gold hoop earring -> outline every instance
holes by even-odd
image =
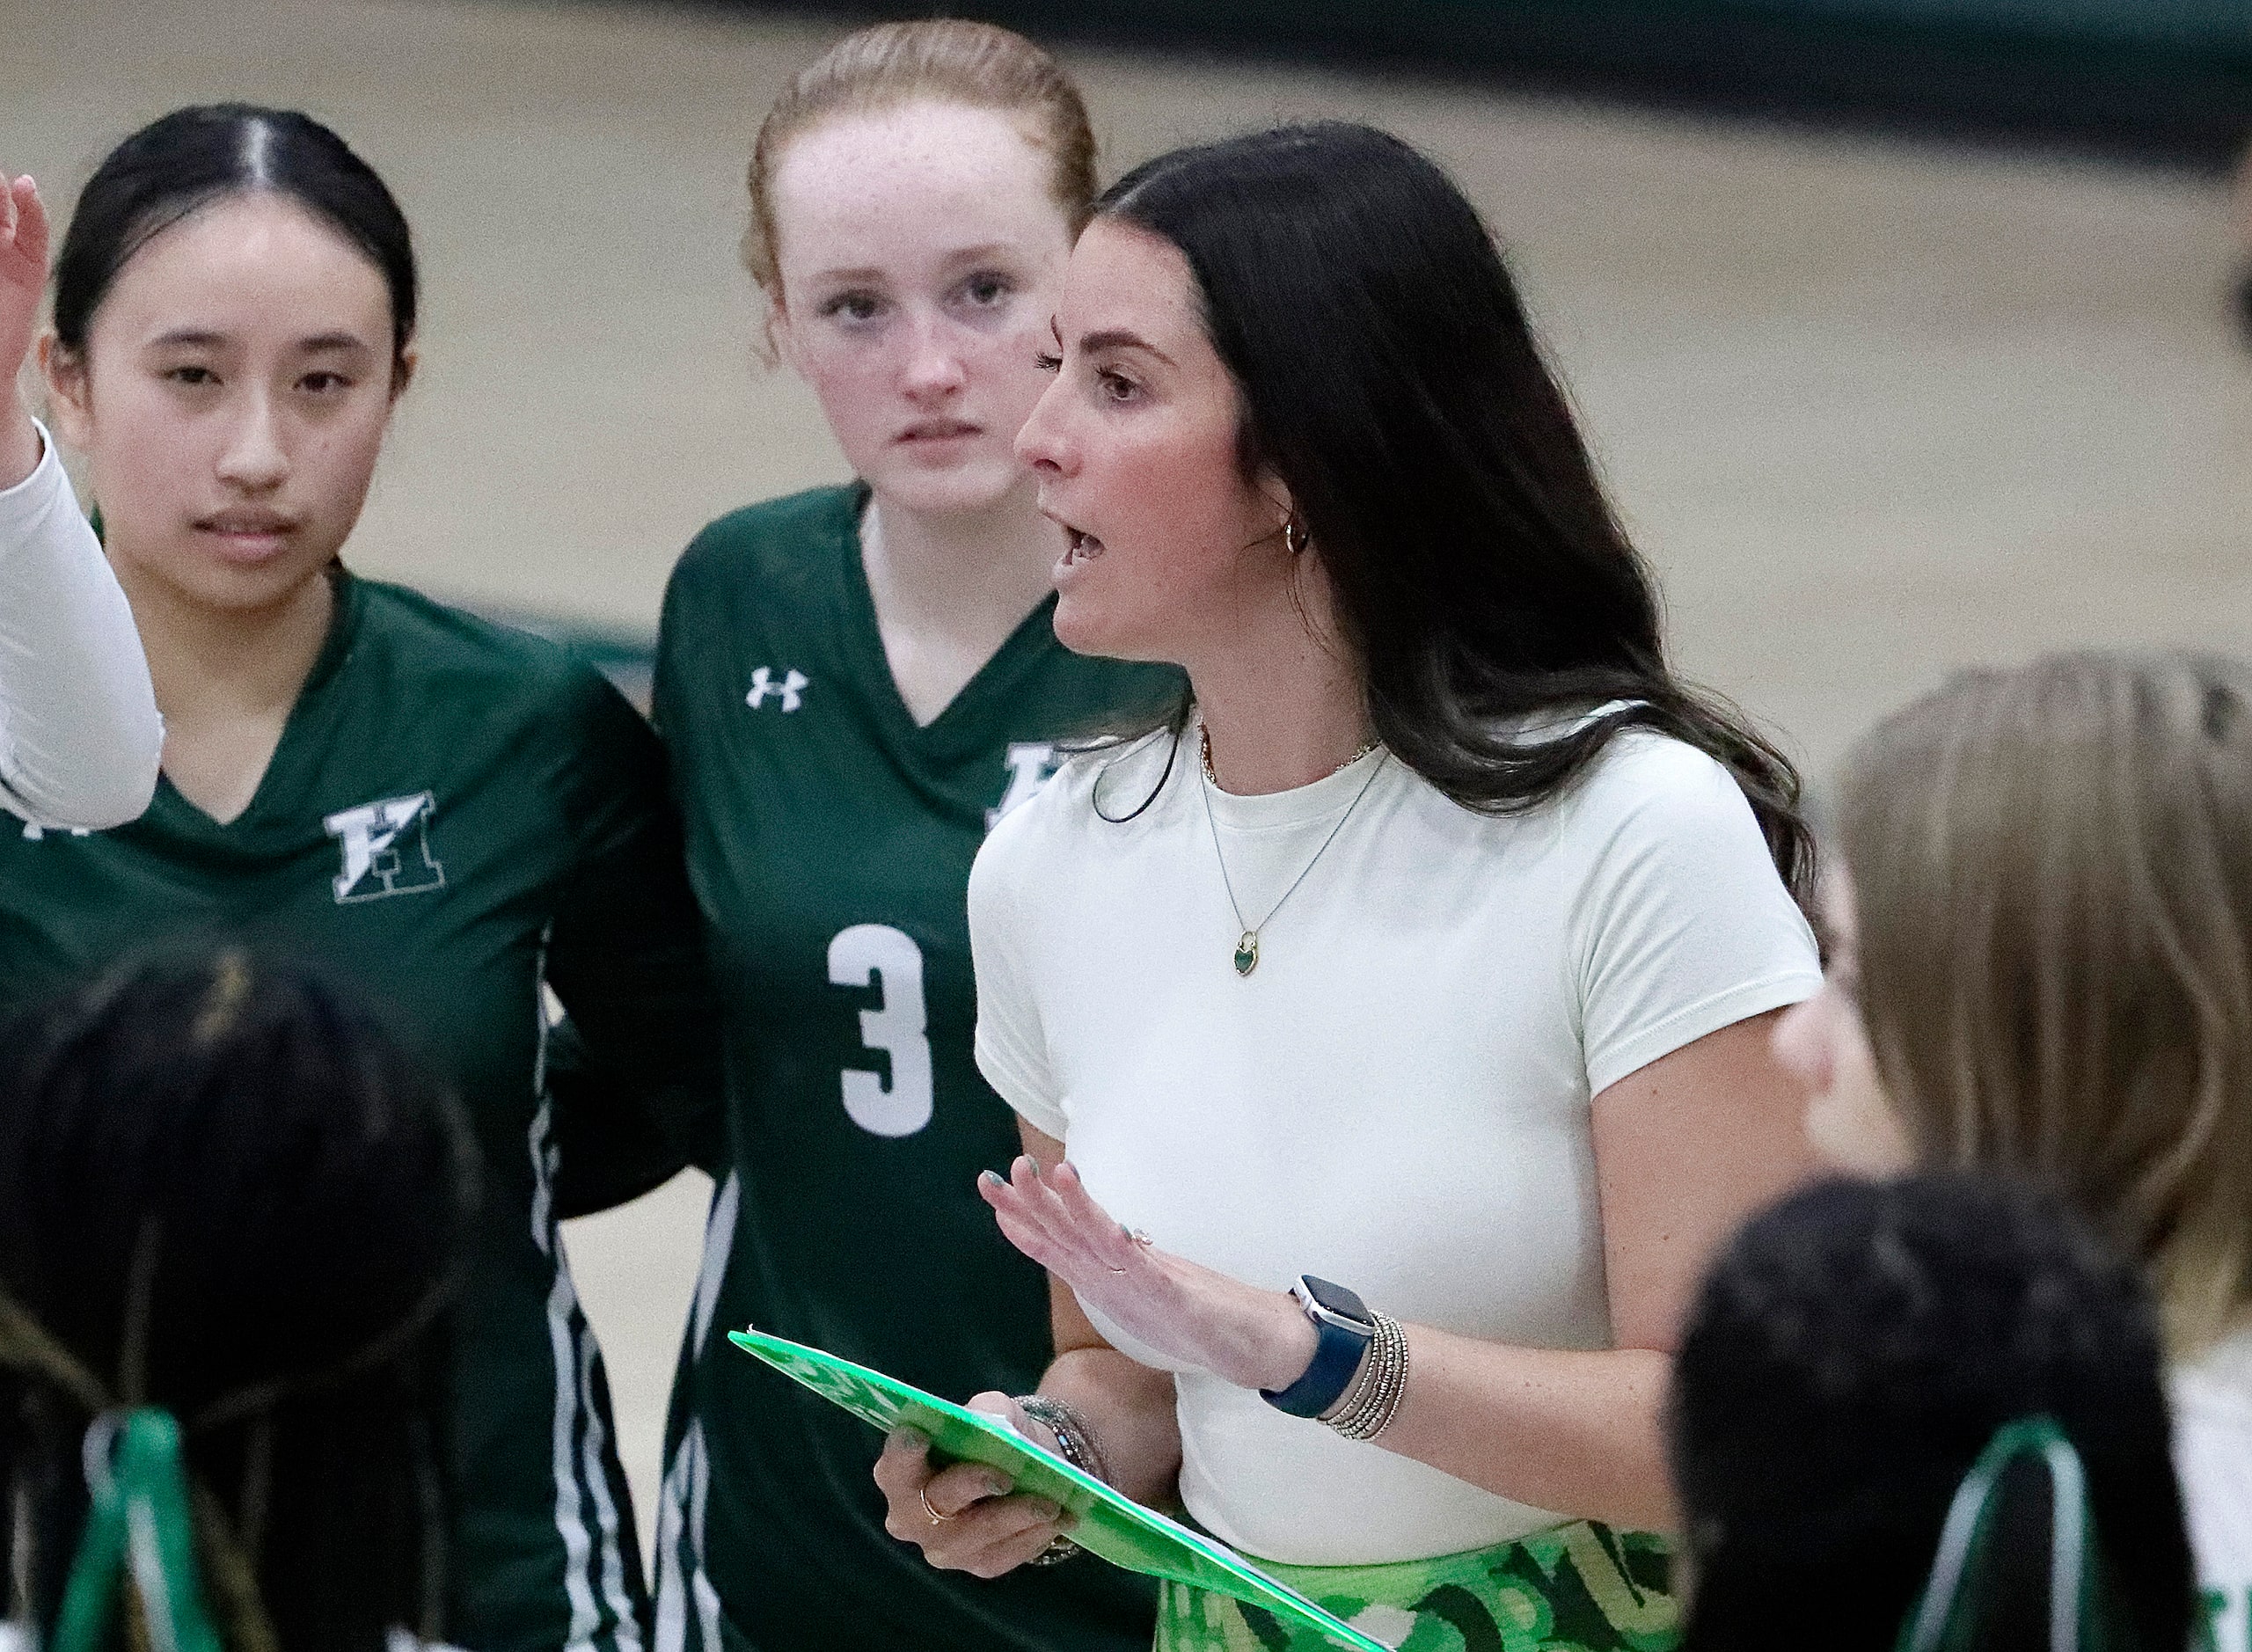
[[[1287,553],[1294,557],[1304,552],[1311,544],[1311,534],[1293,517],[1283,523],[1283,535]]]

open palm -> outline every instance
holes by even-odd
[[[1283,1386],[1298,1374],[1312,1354],[1312,1332],[1290,1297],[1279,1290],[1263,1290],[1158,1248],[1111,1217],[1089,1195],[1073,1166],[1065,1161],[1044,1175],[1029,1155],[1018,1159],[1008,1179],[989,1172],[979,1187],[1010,1243],[1068,1285],[1083,1306],[1102,1314],[1129,1335],[1152,1349],[1245,1386]]]
[[[49,222],[34,182],[30,177],[11,178],[0,169],[0,391],[4,391],[29,353],[38,327],[40,303],[48,272]]]

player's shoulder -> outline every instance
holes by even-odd
[[[378,581],[355,580],[361,609],[355,649],[384,656],[392,679],[411,678],[427,704],[484,720],[520,719],[529,726],[581,731],[589,722],[609,723],[620,710],[631,718],[632,709],[599,670],[557,641],[514,625],[438,601],[410,588]]]
[[[713,520],[695,536],[676,566],[668,588],[668,618],[684,597],[695,597],[700,607],[717,590],[754,588],[769,599],[815,574],[823,558],[808,552],[832,548],[856,534],[866,491],[859,483],[817,487],[733,510]]]
[[[1095,741],[1067,751],[1057,770],[1032,799],[1005,815],[988,835],[978,859],[1003,871],[1051,861],[1066,865],[1085,853],[1091,840],[1130,828],[1146,812],[1136,806],[1153,798],[1169,781],[1169,766],[1178,766],[1180,742],[1168,727],[1136,736]]]

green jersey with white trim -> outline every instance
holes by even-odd
[[[647,1604],[601,1362],[559,1250],[555,1177],[575,1128],[545,1093],[544,982],[567,1008],[580,1057],[563,1108],[679,1111],[719,1078],[711,1003],[659,747],[650,728],[598,674],[548,642],[452,610],[405,589],[338,574],[335,618],[251,804],[220,825],[165,782],[140,822],[97,834],[0,827],[0,1007],[15,1007],[145,947],[230,939],[319,968],[354,984],[461,1095],[484,1151],[479,1249],[454,1325],[456,1379],[450,1444],[457,1509],[447,1640],[476,1652],[640,1652]]]
[[[932,723],[918,727],[896,690],[865,577],[858,531],[865,487],[823,488],[735,513],[708,527],[685,553],[668,591],[659,646],[655,717],[670,752],[728,1045],[728,1144],[674,1406],[659,1516],[656,1652],[1144,1651],[1153,1606],[1143,1581],[1095,1562],[1020,1570],[996,1582],[936,1570],[888,1533],[870,1471],[881,1444],[873,1430],[728,1344],[716,1332],[752,1323],[954,1396],[1030,1389],[1053,1351],[1044,1276],[1002,1239],[974,1179],[1020,1151],[1013,1116],[976,1072],[966,895],[970,864],[992,820],[1034,794],[1056,764],[1057,742],[1178,692],[1177,671],[1076,656],[1056,641],[1044,603]]]

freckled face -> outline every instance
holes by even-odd
[[[1825,876],[1821,903],[1831,941],[1831,955],[1823,986],[1817,995],[1788,1011],[1775,1027],[1774,1047],[1779,1059],[1804,1085],[1808,1097],[1805,1129],[1819,1159],[1836,1170],[1879,1177],[1904,1173],[1913,1166],[1913,1151],[1877,1071],[1859,1003],[1860,971],[1857,925],[1850,876],[1841,865]]]
[[[49,375],[59,434],[85,455],[109,549],[123,576],[157,581],[195,603],[248,610],[283,602],[330,563],[352,531],[367,494],[396,392],[390,293],[377,267],[337,232],[283,198],[257,193],[223,200],[166,230],[131,257],[94,311],[83,361],[50,360]]]
[[[1272,603],[1291,578],[1280,530],[1286,512],[1275,495],[1244,478],[1239,460],[1239,395],[1205,330],[1194,278],[1178,248],[1140,230],[1100,218],[1086,229],[1071,255],[1055,325],[1055,378],[1019,438],[1018,450],[1039,474],[1041,509],[1065,527],[1054,628],[1065,645],[1083,653],[1188,664],[1225,647],[1246,613]]]
[[[880,494],[910,509],[940,513],[989,510],[1029,481],[1013,451],[1014,437],[1045,384],[1036,369],[1071,242],[1070,223],[1053,194],[1054,162],[1005,114],[940,103],[923,103],[828,121],[795,138],[786,150],[771,180],[781,291],[777,337],[786,361],[809,383],[852,468]]]

